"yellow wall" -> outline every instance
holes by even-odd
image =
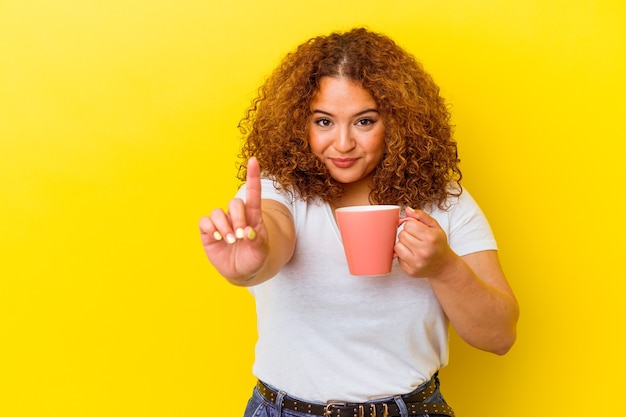
[[[311,35],[363,24],[390,35],[424,61],[453,107],[466,184],[484,208],[500,241],[502,261],[522,306],[518,343],[505,358],[470,349],[452,336],[452,363],[443,373],[445,395],[461,417],[514,417],[530,415],[623,415],[624,333],[623,206],[625,136],[626,10],[623,0],[359,1],[320,0],[315,2],[236,0],[221,2],[187,0],[0,0],[0,416],[240,416],[252,387],[251,365],[255,322],[251,296],[221,280],[205,260],[196,231],[197,218],[227,201],[236,188],[234,163],[239,139],[236,124],[261,81],[287,51]]]

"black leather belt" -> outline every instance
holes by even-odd
[[[364,403],[347,403],[333,402],[326,404],[304,402],[285,395],[282,402],[283,408],[314,416],[335,417],[386,417],[401,416],[400,409],[394,400],[368,402]],[[454,412],[448,405],[439,403],[430,403],[424,402],[436,391],[436,382],[434,377],[424,389],[407,397],[401,396],[406,405],[409,415],[431,414],[454,417]],[[270,403],[275,403],[279,393],[262,382],[258,381],[257,388],[261,395]]]

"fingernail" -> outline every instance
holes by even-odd
[[[232,233],[229,233],[226,237],[226,239],[227,243],[231,244],[235,243],[237,239],[236,238]]]
[[[217,241],[221,241],[223,238],[221,234],[217,231],[214,231],[213,234],[214,239]]]
[[[411,208],[412,207],[407,207],[407,211],[408,210],[412,212],[415,213],[415,209]]]
[[[256,233],[254,229],[252,228],[250,228],[248,232],[247,236],[249,240],[254,240],[256,237]]]
[[[235,233],[237,238],[240,239],[242,239],[245,235],[244,230],[241,228],[237,228]]]

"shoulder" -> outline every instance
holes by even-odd
[[[477,202],[468,190],[459,186],[449,187],[448,196],[440,208],[434,204],[427,206],[424,210],[432,216],[437,217],[444,216],[450,218],[454,218],[472,213],[481,212],[481,210]]]
[[[448,236],[449,243],[457,253],[461,255],[479,250],[486,250],[497,249],[497,245],[489,223],[481,208],[469,191],[464,188],[459,196],[450,196],[448,199],[446,209],[434,209],[430,214],[437,220]]]

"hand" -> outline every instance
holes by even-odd
[[[228,214],[219,208],[212,211],[210,216],[201,218],[199,224],[202,243],[207,256],[216,269],[227,279],[240,282],[249,279],[263,267],[269,252],[267,233],[262,219],[261,202],[261,185],[259,164],[256,158],[250,158],[247,165],[246,192],[246,202],[238,198],[232,199],[228,205]]]
[[[406,217],[400,221],[404,224],[404,229],[399,234],[398,241],[394,248],[399,264],[408,275],[418,278],[433,278],[440,274],[455,256],[448,244],[447,236],[436,220],[423,211],[406,208]]]

